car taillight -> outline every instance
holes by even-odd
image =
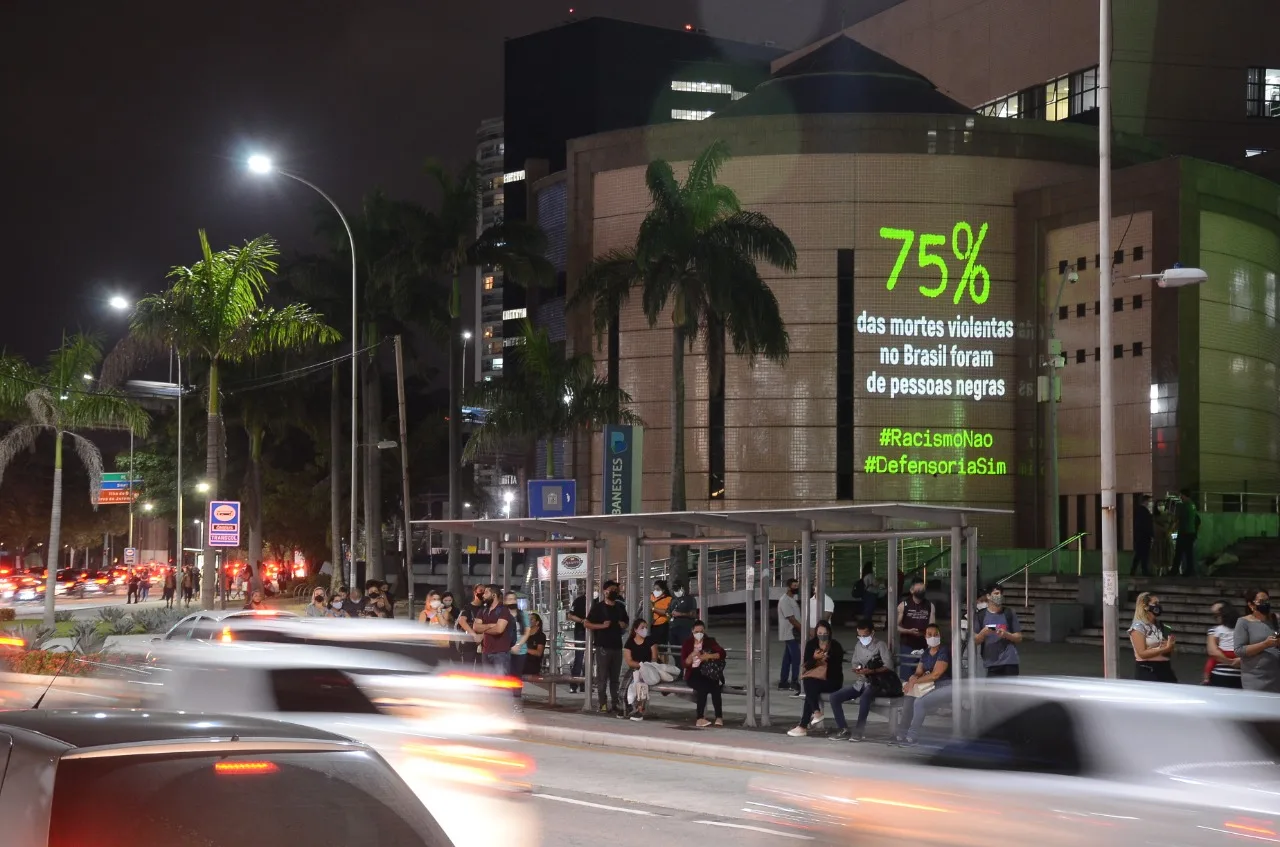
[[[215,772],[222,775],[250,775],[274,773],[278,771],[278,766],[272,762],[258,761],[233,761],[231,762],[219,762],[214,765]]]
[[[502,676],[497,676],[456,672],[450,672],[439,675],[441,679],[466,683],[482,687],[509,690],[514,690],[522,687],[522,682],[518,678]]]
[[[219,639],[222,642],[226,643],[234,641],[231,629],[228,627],[224,627]]]

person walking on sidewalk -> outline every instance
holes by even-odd
[[[972,638],[980,650],[987,677],[1008,676],[1019,676],[1020,666],[1017,646],[1022,640],[1022,632],[1016,611],[1003,605],[1002,587],[996,583],[987,590],[987,609],[975,615],[977,624]]]
[[[783,645],[783,653],[778,690],[800,691],[799,677],[800,669],[800,646],[801,626],[800,622],[801,610],[798,599],[798,581],[793,578],[786,581],[786,592],[779,600],[777,608],[778,622],[778,639]]]
[[[1237,619],[1233,635],[1234,654],[1239,658],[1243,689],[1257,691],[1280,692],[1280,635],[1276,634],[1280,627],[1272,610],[1268,592],[1258,589],[1251,589],[1245,593],[1248,614]]]
[[[886,642],[876,637],[872,620],[866,617],[857,624],[858,640],[852,651],[850,664],[855,678],[851,685],[845,686],[830,694],[829,700],[838,731],[830,737],[834,740],[864,740],[866,722],[875,697],[882,692],[888,694],[893,693],[893,689],[886,689],[878,676],[894,675],[894,659]],[[851,734],[843,710],[844,703],[857,699],[859,710],[856,727]]]
[[[1134,548],[1130,576],[1137,576],[1140,571],[1142,576],[1150,576],[1151,549],[1154,538],[1154,520],[1150,511],[1151,497],[1145,494],[1140,497],[1133,516],[1133,540]]]
[[[602,599],[595,602],[586,618],[585,626],[594,632],[594,649],[596,661],[599,712],[610,713],[610,703],[619,716],[626,716],[619,695],[619,689],[622,660],[623,637],[629,622],[629,616],[623,604],[618,602],[619,584],[613,580],[607,580],[602,587]]]
[[[820,697],[824,694],[830,694],[843,688],[843,664],[845,652],[839,642],[834,639],[830,622],[820,619],[815,628],[815,636],[806,642],[801,680],[804,693],[804,704],[799,723],[787,733],[790,737],[806,737],[809,728],[819,726],[823,720]]]
[[[681,646],[681,665],[685,670],[686,681],[695,693],[696,717],[695,726],[705,728],[713,724],[705,718],[707,698],[711,698],[715,715],[714,726],[723,727],[722,695],[724,683],[723,671],[726,654],[714,638],[707,635],[705,623],[701,620],[694,620],[691,636]]]

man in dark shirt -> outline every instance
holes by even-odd
[[[601,713],[609,712],[609,702],[620,715],[624,713],[623,705],[619,699],[619,676],[621,671],[623,638],[629,622],[628,614],[623,604],[619,602],[619,583],[609,579],[602,587],[602,598],[593,604],[584,625],[593,631],[597,673],[597,686]]]
[[[459,613],[458,626],[463,631],[479,640],[480,636],[474,629],[474,623],[480,619],[485,607],[484,596],[486,588],[483,584],[479,584],[474,587],[471,603],[463,607]],[[479,645],[474,649],[464,643],[462,647],[463,660],[472,663],[478,662],[483,648]]]
[[[481,654],[484,665],[494,673],[502,675],[511,675],[511,650],[514,645],[515,627],[511,613],[501,602],[501,588],[495,585],[482,586],[484,607],[472,625],[473,632],[481,637]]]
[[[573,599],[567,618],[574,623],[573,636],[576,643],[571,669],[571,675],[575,677],[583,677],[585,654],[585,622],[587,611],[585,591]],[[586,691],[585,683],[581,688],[576,684],[571,684],[569,688],[570,693],[576,693],[580,690]]]
[[[673,583],[673,599],[669,608],[671,620],[669,632],[671,650],[670,655],[677,658],[685,641],[691,637],[694,623],[699,617],[698,601],[687,592],[685,582],[676,579]]]
[[[367,599],[363,596],[359,586],[352,586],[343,602],[342,610],[350,618],[360,618],[367,604]],[[342,591],[347,591],[344,585]]]
[[[1134,548],[1131,569],[1131,576],[1137,575],[1140,568],[1142,576],[1150,576],[1150,555],[1154,534],[1153,518],[1149,509],[1151,501],[1150,495],[1142,495],[1134,511],[1133,520],[1133,538]]]
[[[1195,548],[1200,521],[1197,509],[1189,488],[1185,488],[1181,490],[1179,503],[1177,507],[1177,536],[1174,555],[1174,573],[1193,578],[1197,575],[1197,564],[1195,556]]]

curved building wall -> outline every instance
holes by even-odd
[[[1015,505],[1015,404],[1035,400],[1035,384],[1015,375],[1016,341],[1035,337],[1030,320],[1018,321],[1020,299],[1034,304],[1035,280],[1015,280],[1015,192],[1088,174],[1081,165],[992,156],[817,152],[737,156],[723,168],[721,180],[736,189],[745,207],[766,214],[790,235],[799,253],[794,274],[761,268],[778,297],[791,339],[791,355],[785,365],[728,356],[725,381],[723,497],[708,489],[712,462],[706,360],[699,346],[686,359],[688,508],[764,509],[842,502],[912,501],[1012,509]],[[635,398],[635,410],[646,422],[643,499],[646,512],[669,506],[671,343],[667,316],[651,329],[634,298],[619,316],[618,383]],[[645,155],[639,149],[633,166],[579,170],[569,177],[576,211],[589,212],[590,230],[577,235],[593,255],[632,244],[650,202],[643,182]],[[984,527],[990,544],[1011,543],[1013,520],[1000,519]],[[830,140],[806,141],[802,148],[835,146]],[[669,157],[681,175],[688,163]]]

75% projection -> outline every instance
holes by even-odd
[[[988,223],[983,222],[975,238],[972,226],[962,220],[954,225],[950,239],[950,249],[956,259],[965,262],[962,274],[953,294],[953,304],[958,305],[966,291],[973,303],[979,305],[986,303],[990,293],[990,275],[986,267],[978,262],[980,250],[988,231]],[[935,299],[945,293],[950,283],[950,270],[942,252],[934,253],[931,249],[947,246],[948,238],[941,234],[920,234],[917,257],[919,268],[936,268],[941,276],[937,286],[920,285],[919,292],[926,297]],[[882,239],[902,241],[902,246],[886,285],[887,290],[894,290],[918,236],[915,230],[883,227],[878,232]]]

